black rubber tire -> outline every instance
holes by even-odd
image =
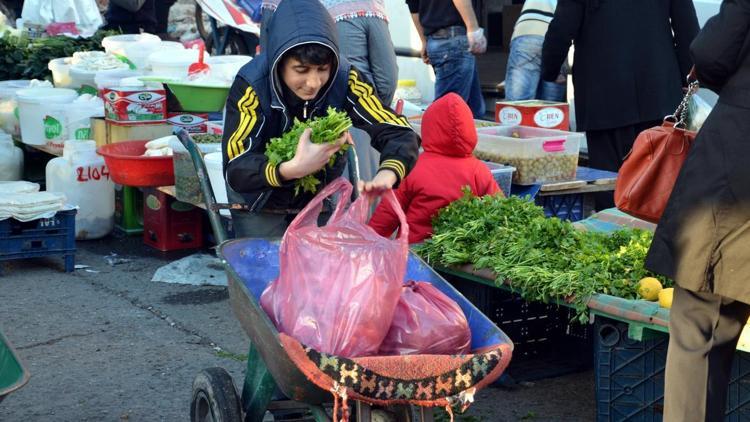
[[[204,19],[204,14],[200,5],[196,1],[195,7],[195,11],[194,16],[197,30],[200,36],[203,40],[205,44],[211,36],[210,26],[206,27]]]
[[[224,51],[218,52],[214,47],[214,40],[210,33],[205,43],[206,49],[211,55],[248,55],[255,56],[255,51],[251,53],[242,35],[232,28],[229,28],[230,32]]]
[[[242,422],[241,404],[231,377],[223,368],[215,367],[202,370],[194,379],[190,412],[191,422]]]

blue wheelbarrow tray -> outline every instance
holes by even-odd
[[[28,372],[24,369],[23,365],[10,344],[0,331],[0,401],[2,401],[7,395],[23,386],[28,382],[29,376]]]
[[[411,404],[426,406],[468,405],[473,399],[473,394],[498,378],[507,366],[512,354],[513,344],[505,334],[456,290],[413,253],[409,256],[406,280],[428,281],[459,304],[467,318],[472,334],[471,355],[422,355],[349,358],[327,355],[305,346],[283,333],[279,333],[258,302],[262,292],[279,275],[279,242],[262,239],[237,239],[222,243],[218,250],[228,275],[228,285],[232,309],[279,389],[289,398],[312,406],[331,402],[332,394],[348,398],[378,405]]]

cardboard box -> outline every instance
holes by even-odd
[[[167,119],[166,92],[164,89],[157,89],[141,87],[115,87],[102,89],[102,94],[105,105],[105,119],[112,123],[122,125],[163,123]]]
[[[167,123],[185,129],[188,133],[195,134],[203,134],[207,133],[208,127],[207,125],[208,121],[208,113],[173,112],[167,112]]]
[[[569,131],[569,107],[567,103],[536,100],[514,101],[507,101],[503,100],[496,102],[495,115],[495,121],[504,126],[514,126],[519,125],[524,126]]]
[[[131,140],[151,140],[162,137],[171,135],[173,132],[173,125],[165,123],[133,125],[119,125],[108,122],[103,118],[91,118],[91,127],[92,139],[96,141],[96,146]]]

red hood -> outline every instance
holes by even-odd
[[[471,110],[461,97],[454,93],[449,93],[432,103],[425,112],[421,121],[422,143],[424,151],[457,157],[466,157],[471,155],[477,143],[477,132],[475,127]]]

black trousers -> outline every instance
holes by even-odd
[[[609,171],[618,172],[624,160],[625,156],[629,153],[638,134],[647,129],[661,124],[661,121],[650,121],[617,128],[601,130],[592,130],[586,131],[589,159],[589,167]],[[595,193],[595,207],[596,211],[614,207],[614,192]]]
[[[675,286],[673,304],[670,313],[669,330],[670,334],[665,375],[665,393],[664,422],[707,421],[723,421],[733,360],[739,338],[750,314],[750,305],[710,293],[702,292],[695,292]]]

